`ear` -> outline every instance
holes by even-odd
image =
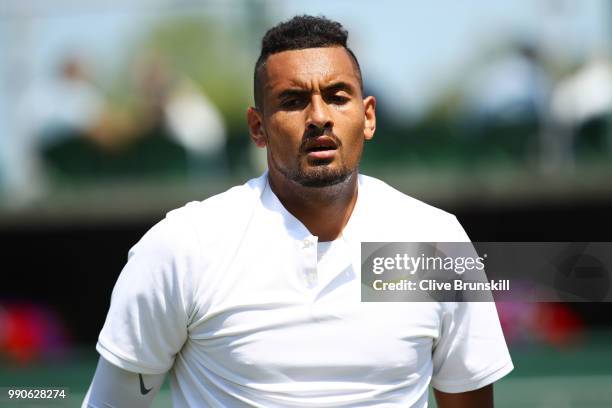
[[[374,136],[376,128],[376,100],[374,96],[369,96],[363,99],[365,120],[364,133],[364,140],[371,140]]]
[[[250,136],[253,141],[257,147],[262,148],[266,147],[267,141],[263,125],[263,120],[261,112],[254,107],[249,107],[247,111],[247,122],[249,130]]]

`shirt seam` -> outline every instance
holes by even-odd
[[[192,230],[192,231],[196,238],[198,251],[197,249],[197,260],[196,264],[197,266],[197,270],[200,270],[200,268],[203,264],[202,260],[202,256],[203,244],[198,230],[195,226],[195,221],[192,216],[191,212],[187,214],[186,219],[188,225],[188,229]],[[194,316],[196,312],[196,307],[195,300],[197,296],[197,287],[199,286],[194,284],[190,290],[191,291],[190,298],[189,313],[187,313],[186,330],[191,324]],[[198,274],[198,282],[200,278],[201,278]]]
[[[169,369],[161,369],[146,365],[139,362],[123,354],[124,353],[117,350],[116,347],[105,344],[107,343],[100,338],[98,340],[98,344],[102,349],[103,351],[108,353],[112,356],[117,360],[123,363],[124,367],[119,367],[130,371],[124,366],[129,366],[138,369],[143,369],[141,371],[148,371],[142,373],[147,374],[159,374],[166,373]],[[104,359],[105,357],[102,352],[98,351]]]
[[[459,380],[455,381],[451,380],[437,380],[433,375],[431,382],[435,389],[437,384],[443,388],[450,388],[455,389],[459,388],[463,389],[470,390],[472,385],[477,385],[481,383],[488,378],[495,376],[495,374],[502,371],[507,368],[514,368],[511,360],[507,359],[503,364],[492,369],[479,374],[479,375],[468,380]],[[441,391],[445,391],[442,388]]]

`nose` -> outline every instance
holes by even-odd
[[[322,130],[331,129],[333,126],[331,115],[329,108],[320,95],[313,95],[308,114],[306,123],[308,130]]]

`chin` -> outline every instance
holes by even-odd
[[[322,188],[336,185],[344,182],[350,179],[350,176],[354,174],[355,170],[351,170],[344,168],[331,168],[328,166],[320,166],[308,169],[302,169],[292,180],[305,187]]]

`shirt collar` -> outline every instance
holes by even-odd
[[[273,213],[279,214],[287,231],[294,239],[301,240],[313,236],[303,223],[299,220],[285,208],[271,188],[268,179],[268,171],[266,171],[262,177],[265,181],[262,189],[261,198],[261,202],[264,208]],[[364,198],[363,176],[358,175],[358,197],[352,213],[347,224],[341,234],[336,240],[342,239],[348,242],[357,240],[357,236],[358,226],[360,222]]]

